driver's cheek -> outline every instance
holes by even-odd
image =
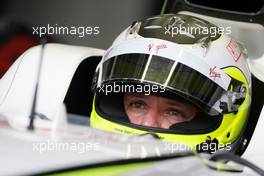
[[[169,129],[170,126],[174,124],[174,123],[167,119],[168,118],[163,118],[163,120],[161,124],[161,127],[159,128]]]

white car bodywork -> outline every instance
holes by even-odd
[[[44,51],[43,62],[41,70],[37,98],[36,112],[44,115],[48,118],[52,120],[56,114],[58,109],[62,104],[65,97],[71,81],[76,70],[80,63],[86,59],[93,56],[102,56],[104,50],[86,47],[74,46],[59,44],[47,44]],[[30,49],[20,56],[3,77],[0,82],[0,113],[10,117],[13,114],[26,117],[30,116],[31,107],[37,79],[38,68],[41,50],[41,45]]]

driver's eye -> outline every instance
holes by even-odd
[[[130,107],[134,109],[145,109],[146,107],[146,105],[144,103],[140,102],[133,102],[129,104]]]
[[[173,110],[167,110],[165,113],[166,116],[173,117],[184,117],[184,114],[181,112],[177,110],[171,109]]]

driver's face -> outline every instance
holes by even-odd
[[[124,97],[124,104],[125,110],[128,116],[131,123],[144,126],[168,129],[171,125],[178,123],[192,120],[195,116],[197,112],[197,108],[192,105],[185,102],[177,101],[178,100],[173,100],[158,96],[139,94],[141,93],[127,93]]]

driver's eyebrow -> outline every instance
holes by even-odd
[[[178,101],[172,100],[165,100],[166,104],[173,106],[182,107],[186,104]]]
[[[134,95],[135,97],[140,98],[144,98],[146,96],[142,95]]]
[[[134,98],[132,97],[140,98],[144,98],[145,96],[146,95],[136,94],[129,94],[128,97]]]

